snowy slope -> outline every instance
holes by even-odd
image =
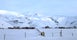
[[[58,16],[51,16],[51,17],[38,14],[33,14],[27,15],[29,14],[26,15],[20,14],[16,12],[10,11],[0,10],[0,20],[2,20],[7,23],[13,26],[20,26],[21,27],[30,26],[39,27],[37,28],[48,26],[53,27],[57,27],[62,26],[67,27],[71,26],[69,27],[77,26],[77,17],[72,17]]]
[[[4,28],[13,27],[13,26],[6,22],[2,20],[0,20],[0,28]]]
[[[70,27],[77,26],[76,23],[77,25],[77,18],[75,17],[60,17],[60,19],[59,17],[57,21],[60,23],[58,24],[59,26]]]
[[[16,12],[3,10],[0,10],[0,20],[4,20],[6,23],[10,23],[8,24],[15,26],[13,25],[17,25],[14,23],[14,20],[19,20],[19,17],[23,17],[23,15]],[[23,20],[22,19],[22,21],[23,21]]]
[[[49,26],[52,27],[61,27],[62,26],[67,27],[71,26],[69,27],[77,26],[77,17],[69,17],[61,16],[63,17],[59,16],[61,17],[55,16],[50,16],[52,17],[47,16],[43,16],[39,14],[35,14],[24,16],[26,15],[21,15],[15,12],[4,11],[0,11],[0,28],[4,28],[16,26],[24,27],[28,26],[26,27],[32,27],[30,26],[36,27],[42,32],[45,32],[45,37],[41,36],[40,33],[40,32],[39,32],[35,29],[3,29],[5,30],[1,29],[0,30],[0,40],[77,40],[77,36],[76,38],[77,34],[77,29],[41,29],[41,27]],[[62,35],[60,34],[61,32],[62,30]]]

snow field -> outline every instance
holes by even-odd
[[[42,33],[44,31],[45,32],[45,36],[41,36],[39,32],[35,29],[0,29],[0,40],[5,40],[3,39],[8,40],[76,40],[77,39],[76,35],[77,37],[77,29],[39,29]],[[62,34],[59,33],[62,32]],[[61,32],[61,30],[62,30],[62,31]]]

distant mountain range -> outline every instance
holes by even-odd
[[[27,15],[20,15],[20,14],[17,14],[15,12],[6,12],[4,11],[2,12],[0,11],[0,27],[7,28],[7,27],[13,27],[13,26],[26,27],[27,26],[27,27],[31,27],[32,26],[32,27],[45,27],[45,26],[50,26],[50,27],[73,27],[73,26],[77,26],[77,17],[65,17],[65,16],[51,16],[49,17],[49,16],[44,16],[44,15],[43,16],[39,14],[36,13],[36,14],[31,14],[31,15],[28,15],[28,14]],[[4,12],[4,13],[3,12]],[[14,14],[13,14],[14,13]],[[15,15],[16,14],[16,15]]]

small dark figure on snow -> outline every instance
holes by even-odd
[[[41,32],[41,36],[45,36],[45,33],[43,32]]]

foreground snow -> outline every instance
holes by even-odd
[[[62,37],[60,33],[61,31],[61,29],[39,29],[42,33],[44,31],[45,32],[45,36],[41,36],[39,32],[35,29],[0,29],[0,40],[77,40],[77,29],[62,29]]]

